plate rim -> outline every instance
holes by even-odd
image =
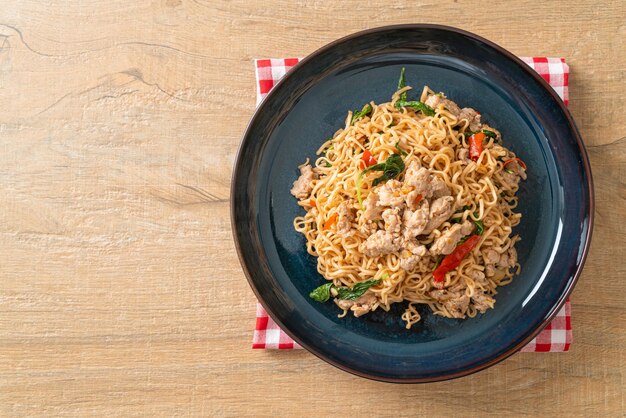
[[[595,196],[593,179],[588,154],[579,131],[568,108],[549,83],[527,64],[518,57],[499,45],[485,38],[463,29],[445,25],[433,24],[398,24],[374,27],[349,34],[324,45],[303,58],[278,81],[263,100],[256,107],[245,129],[236,152],[230,186],[230,215],[231,229],[239,261],[249,285],[258,301],[276,324],[291,338],[303,348],[325,362],[354,375],[377,381],[392,383],[424,383],[449,380],[473,374],[499,363],[517,352],[539,334],[554,318],[568,299],[580,277],[588,255],[593,232],[595,213]],[[400,378],[375,375],[356,370],[326,357],[308,344],[304,343],[283,324],[261,298],[246,262],[238,237],[235,208],[236,191],[235,184],[242,168],[246,163],[242,159],[243,149],[250,132],[260,114],[278,88],[296,73],[299,68],[326,51],[340,44],[362,36],[394,30],[408,31],[421,29],[441,30],[455,33],[483,43],[517,64],[522,70],[536,80],[555,100],[571,128],[582,159],[582,163],[587,180],[586,185],[589,197],[587,217],[589,223],[583,245],[582,256],[572,279],[541,324],[524,339],[510,346],[494,358],[468,369],[436,376]]]

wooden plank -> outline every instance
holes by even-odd
[[[626,328],[623,255],[625,251],[626,107],[624,99],[626,56],[624,45],[626,5],[622,2],[555,1],[542,3],[523,1],[486,6],[477,1],[370,2],[201,0],[43,2],[27,0],[0,7],[0,268],[0,415],[116,415],[303,416],[341,413],[396,416],[447,415],[623,416]],[[565,56],[571,67],[570,106],[590,152],[597,193],[596,229],[586,268],[573,296],[574,345],[566,354],[519,354],[484,372],[454,381],[425,385],[400,386],[367,381],[337,370],[305,352],[252,351],[249,347],[254,318],[254,298],[241,271],[231,238],[228,196],[234,156],[242,133],[255,106],[253,59],[259,57],[303,56],[340,36],[378,25],[416,22],[443,23],[479,33],[519,55]]]

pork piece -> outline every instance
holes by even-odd
[[[410,240],[421,234],[428,223],[429,219],[429,202],[425,200],[420,203],[418,210],[412,211],[406,208],[403,214],[403,222],[404,226],[403,235],[406,240]]]
[[[406,194],[405,201],[408,210],[415,210],[419,204],[421,202],[424,200],[422,196],[415,190],[411,190]],[[409,190],[413,188],[409,186]]]
[[[485,273],[487,277],[491,277],[495,276],[496,272],[495,268],[493,264],[489,264],[485,266]]]
[[[346,310],[351,310],[356,318],[363,315],[371,310],[377,301],[375,294],[371,292],[367,292],[355,300],[334,299],[335,304],[340,308]]]
[[[487,309],[493,308],[495,303],[495,299],[489,295],[482,292],[474,294],[471,298],[475,308],[481,313],[485,313]]]
[[[414,241],[410,241],[405,244],[405,249],[401,252],[400,263],[400,267],[406,271],[410,271],[414,270],[420,260],[427,252],[426,246],[417,244],[418,243]]]
[[[450,191],[445,182],[437,176],[432,174],[428,169],[419,166],[419,164],[412,162],[407,168],[404,179],[406,186],[414,189],[406,195],[406,199],[407,206],[413,210],[419,202],[418,195],[425,199],[437,198],[450,195]]]
[[[313,188],[312,182],[314,178],[314,173],[311,166],[307,164],[300,167],[300,175],[298,179],[293,183],[293,186],[290,191],[293,196],[300,200],[307,198],[310,194]]]
[[[460,148],[457,152],[457,159],[465,163],[469,163],[470,162],[469,153],[469,149],[467,148]]]
[[[523,179],[524,180],[528,179],[527,178],[526,170],[516,161],[513,161],[506,165],[506,169],[513,171],[513,174],[517,175]],[[512,173],[507,173],[510,174]]]
[[[375,191],[371,191],[363,203],[365,208],[364,212],[362,216],[365,221],[371,221],[380,220],[382,215],[382,208],[378,207],[379,196]]]
[[[482,254],[485,265],[494,264],[498,262],[500,258],[500,254],[496,251],[490,248],[490,249],[485,250]]]
[[[429,221],[427,225],[422,234],[430,234],[433,230],[437,228],[444,222],[453,214],[454,210],[454,198],[450,196],[446,196],[440,198],[433,201],[430,207],[429,217]]]
[[[391,179],[387,181],[381,186],[377,189],[379,199],[377,204],[380,206],[386,206],[395,207],[402,206],[404,199],[404,195],[401,193],[402,183],[396,180]]]
[[[447,185],[444,180],[439,177],[435,175],[431,175],[431,181],[432,199],[437,199],[441,197],[448,196],[451,194],[449,189]]]
[[[469,124],[469,130],[473,132],[480,130],[481,122],[480,124],[481,115],[477,111],[472,108],[462,108],[458,117],[460,123],[462,119],[463,120],[467,120]]]
[[[429,295],[442,304],[454,318],[465,318],[465,313],[469,305],[470,298],[462,291],[456,291],[456,292],[445,290],[434,290],[429,293]]]
[[[429,95],[425,101],[425,104],[433,108],[433,109],[437,109],[439,106],[443,106],[448,112],[458,119],[461,112],[461,110],[457,104],[452,101],[448,99],[442,94]]]
[[[402,210],[403,209],[399,207],[385,209],[382,214],[382,217],[385,223],[385,232],[389,233],[395,237],[399,236],[402,228],[402,220],[400,215]]]
[[[432,196],[431,181],[431,175],[429,170],[420,166],[413,161],[408,167],[406,171],[404,180],[406,185],[414,189],[407,195],[406,201],[408,206],[414,206],[410,203],[414,203],[419,194],[424,199],[428,199]]]
[[[487,284],[486,277],[485,279],[485,275],[482,271],[476,270],[470,270],[466,272],[466,275],[470,277],[474,282],[483,286]]]
[[[361,245],[360,251],[369,257],[375,257],[399,251],[401,244],[399,237],[395,237],[390,233],[379,230],[367,238]]]
[[[455,248],[462,237],[470,234],[473,229],[472,222],[466,221],[461,224],[454,224],[438,238],[434,242],[430,249],[431,255],[439,255],[441,254],[446,255],[452,253]]]
[[[505,252],[501,254],[497,264],[501,268],[507,270],[512,267],[514,267],[517,262],[517,253],[515,248],[511,247]]]
[[[516,188],[518,185],[521,177],[513,172],[511,173],[503,170],[496,173],[496,179],[505,189],[510,190]],[[508,164],[507,167],[508,169]]]
[[[351,202],[345,201],[339,205],[338,210],[337,233],[345,237],[351,232],[351,224],[355,217],[354,210],[351,206]]]

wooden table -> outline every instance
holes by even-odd
[[[130,416],[135,415],[283,416],[318,415],[445,415],[624,416],[626,356],[625,278],[626,188],[625,2],[519,1],[488,8],[476,1],[397,2],[381,1],[255,1],[188,0],[44,2],[2,2],[0,18],[0,415]],[[250,350],[255,301],[237,260],[229,223],[229,185],[235,153],[243,131],[255,105],[253,59],[259,57],[303,56],[336,38],[371,26],[422,21],[454,25],[487,37],[519,55],[563,56],[571,66],[570,107],[586,142],[594,170],[597,210],[593,244],[583,275],[573,295],[574,344],[568,354],[519,354],[479,374],[445,383],[399,386],[364,380],[335,369],[305,351],[279,352]]]

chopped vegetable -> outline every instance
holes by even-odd
[[[409,154],[406,151],[402,150],[399,146],[400,140],[399,140],[395,143],[394,147],[403,155],[401,156],[406,156]]]
[[[382,175],[373,181],[372,186],[376,186],[380,183],[396,177],[404,170],[405,166],[401,156],[397,154],[391,154],[384,163],[379,163],[367,168],[361,172],[357,181],[357,197],[360,205],[363,208],[362,200],[360,190],[361,181],[364,174],[370,171],[383,171]]]
[[[329,230],[336,222],[338,218],[338,214],[334,213],[336,214],[331,215],[325,223],[323,227],[323,230]]]
[[[380,283],[383,279],[371,279],[369,280],[355,284],[352,288],[348,287],[337,287],[332,283],[327,283],[317,288],[310,292],[309,297],[314,300],[322,303],[327,302],[330,298],[332,289],[335,289],[338,299],[351,300],[357,299],[361,296],[371,287]]]
[[[331,282],[318,287],[309,293],[309,297],[314,300],[322,303],[327,302],[330,298],[330,289],[335,285]]]
[[[369,280],[355,284],[352,288],[346,287],[338,287],[336,288],[338,292],[337,298],[347,300],[355,300],[361,296],[371,287],[378,284],[383,280],[379,279],[371,279]]]
[[[484,224],[482,220],[473,220],[473,221],[476,226],[476,234],[478,235],[482,235],[484,231]]]
[[[481,132],[485,134],[487,137],[496,138],[497,138],[497,136],[495,132],[486,129],[482,129]]]
[[[497,134],[494,132],[490,130],[484,129],[474,132],[472,131],[465,131],[464,134],[465,137],[469,137],[474,134],[480,132],[481,132],[486,135],[485,136],[493,138],[497,138]]]
[[[404,66],[401,70],[400,77],[398,83],[397,91],[405,87],[405,69]],[[403,92],[400,96],[400,100],[402,101],[406,101],[407,97],[407,93]]]
[[[432,270],[434,272],[441,263],[444,257],[443,255],[439,255],[436,260],[435,264]]]
[[[311,205],[309,206],[316,207],[316,203],[315,199],[311,198],[309,204]]]
[[[395,104],[396,108],[408,107],[413,109],[417,111],[421,111],[423,113],[427,116],[435,116],[435,110],[431,107],[419,101],[414,101],[398,100]]]
[[[355,123],[358,119],[362,118],[362,117],[370,115],[373,109],[371,105],[371,104],[368,103],[363,107],[361,111],[355,111],[352,116],[351,125]]]
[[[414,205],[418,205],[423,199],[423,196],[420,194],[419,194],[415,197],[414,201]]]
[[[479,235],[474,235],[470,237],[463,243],[457,246],[451,254],[445,256],[438,267],[433,271],[434,281],[441,284],[445,279],[445,274],[457,268],[465,257],[471,252],[481,239]]]
[[[376,159],[371,154],[369,150],[365,150],[362,157],[362,161],[364,162],[366,167],[369,167],[378,163]]]
[[[481,154],[483,150],[483,141],[485,138],[485,134],[481,132],[478,132],[469,137],[469,149],[470,157],[473,161],[477,161]]]

